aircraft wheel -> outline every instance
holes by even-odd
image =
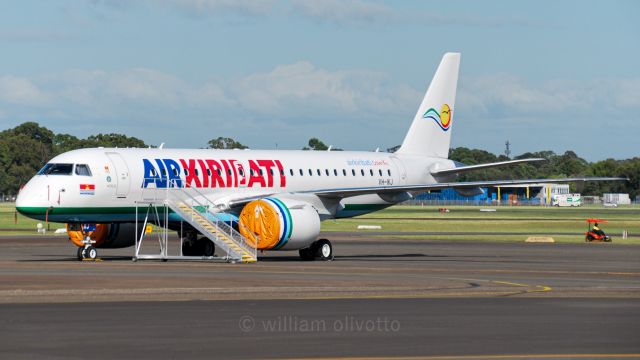
[[[202,238],[199,240],[199,244],[198,248],[202,251],[200,251],[201,255],[205,256],[206,257],[210,257],[214,256],[215,252],[215,247],[213,242],[206,238]]]
[[[315,253],[315,257],[321,260],[329,261],[333,259],[333,253],[332,246],[329,240],[325,239],[320,239],[314,243]]]
[[[315,255],[311,247],[307,247],[309,248],[304,248],[299,250],[299,254],[301,259],[307,261],[311,261],[315,259]]]
[[[187,240],[182,243],[182,252],[183,256],[194,256],[195,254],[194,243],[188,240]]]
[[[92,259],[92,260],[97,258],[97,250],[95,247],[91,246],[88,246],[84,252],[85,258]]]
[[[82,261],[85,256],[84,253],[84,247],[78,247],[77,252],[77,259],[80,261]]]

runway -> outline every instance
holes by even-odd
[[[332,262],[302,262],[292,253],[266,254],[255,265],[199,262],[131,262],[132,249],[102,251],[103,262],[76,262],[73,249],[64,238],[34,237],[0,237],[0,349],[10,358],[57,357],[216,358],[347,358],[360,357],[469,359],[474,358],[640,358],[640,261],[640,246],[609,244],[549,244],[453,242],[397,239],[368,239],[347,234],[331,234],[337,259]]]
[[[346,357],[455,355],[460,356],[520,354],[602,354],[633,354],[639,352],[637,319],[640,315],[640,303],[630,299],[611,299],[604,302],[599,299],[493,299],[458,298],[452,299],[293,300],[174,302],[129,302],[82,304],[14,304],[5,306],[1,329],[3,354],[8,358],[31,357],[43,358],[72,356],[98,358],[219,358]]]

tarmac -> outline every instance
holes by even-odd
[[[465,359],[640,358],[640,246],[598,243],[564,244],[543,244],[459,241],[432,241],[426,239],[374,238],[346,233],[324,234],[334,242],[335,262],[301,262],[295,253],[265,253],[255,264],[230,264],[221,262],[131,261],[133,249],[100,250],[101,262],[76,261],[74,248],[64,236],[0,236],[0,350],[4,358],[316,358]]]

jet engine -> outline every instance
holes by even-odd
[[[265,198],[248,203],[241,212],[239,218],[239,230],[242,235],[256,242],[258,250],[297,250],[307,247],[316,240],[320,232],[320,216],[314,207],[305,202],[287,199]]]
[[[97,224],[92,224],[89,231],[83,231],[82,224],[76,223],[71,223],[67,225],[67,232],[71,241],[76,245],[80,247],[84,245],[82,242],[87,234],[95,241],[94,247],[99,248],[123,248],[135,245],[135,223],[119,223]]]

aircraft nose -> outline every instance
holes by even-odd
[[[28,187],[24,186],[20,190],[17,195],[15,205],[17,210],[20,212],[21,208],[29,207],[29,203],[28,198],[29,198],[28,193],[24,190]]]
[[[35,190],[34,179],[31,179],[28,183],[21,188],[16,198],[16,203],[15,203],[17,211],[24,214],[26,210],[33,207],[40,206],[38,203],[38,194]]]

